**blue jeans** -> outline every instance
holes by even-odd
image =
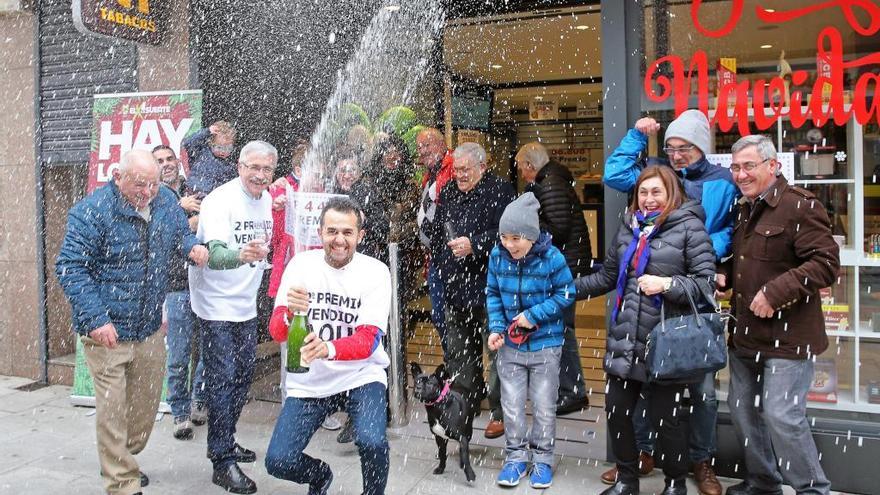
[[[167,379],[168,387],[166,401],[170,407],[174,418],[189,418],[191,411],[191,401],[204,402],[203,382],[204,374],[204,362],[200,351],[190,390],[190,367],[192,352],[193,337],[196,318],[191,308],[189,291],[168,292],[165,301],[168,322],[167,339]]]
[[[445,304],[444,293],[444,284],[438,274],[434,263],[429,263],[428,269],[427,280],[431,305],[431,320],[441,340],[441,345],[445,358],[447,350],[447,346],[446,327],[444,311]]]
[[[692,403],[693,409],[689,419],[689,456],[691,463],[701,462],[710,460],[715,453],[717,441],[716,427],[718,406],[714,382],[714,373],[708,373],[702,382],[687,385]],[[638,400],[633,415],[633,420],[636,442],[640,451],[651,453],[654,449],[654,440],[656,436],[651,425],[650,417],[646,412],[647,403],[650,399],[650,388],[645,388],[642,393],[645,398]]]
[[[532,352],[519,351],[505,344],[498,350],[496,364],[500,381],[501,403],[503,409],[506,446],[506,462],[530,462],[554,465],[554,451],[556,424],[556,406],[559,383],[559,371],[562,347],[551,347]],[[533,416],[531,428],[529,428],[526,412],[526,399],[532,402]]]
[[[215,470],[224,468],[235,462],[234,452],[236,424],[246,401],[253,374],[257,339],[257,318],[241,322],[211,321],[199,318],[202,337],[203,358],[205,367],[206,401],[208,409],[208,426],[207,445],[208,457],[213,463]]]
[[[760,363],[739,358],[729,353],[730,381],[728,401],[732,420],[741,445],[748,443],[744,450],[747,473],[745,480],[752,486],[760,490],[777,490],[783,480],[794,488],[797,494],[830,494],[830,484],[819,462],[819,457],[806,416],[806,396],[812,380],[814,367],[812,360],[767,359]]]
[[[373,382],[342,393],[323,398],[305,398],[287,397],[275,426],[266,455],[265,464],[268,473],[274,477],[302,484],[315,484],[325,479],[330,470],[327,464],[308,455],[303,452],[314,434],[327,416],[344,407],[353,423],[355,443],[359,452],[365,495],[380,495],[385,493],[389,469],[389,447],[386,436],[387,413],[386,387],[380,383]]]

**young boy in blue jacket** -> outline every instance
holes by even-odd
[[[531,461],[530,487],[541,489],[549,487],[552,483],[559,371],[564,332],[563,309],[574,303],[575,290],[572,276],[562,253],[551,244],[551,235],[539,231],[538,211],[540,206],[533,193],[527,192],[509,204],[502,215],[499,224],[501,243],[492,250],[489,260],[486,293],[490,335],[488,339],[489,349],[498,351],[496,363],[501,385],[501,401],[504,417],[506,448],[506,459],[496,482],[502,486],[516,486],[527,473]],[[534,414],[530,435],[526,417],[526,398],[532,401]]]

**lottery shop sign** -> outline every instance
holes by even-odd
[[[88,192],[111,180],[113,171],[118,167],[122,155],[132,149],[150,150],[159,145],[168,145],[181,160],[184,174],[188,169],[187,155],[181,152],[182,141],[201,127],[202,105],[202,94],[198,89],[185,91],[95,95],[93,101],[91,142],[90,146]]]
[[[821,68],[810,91],[791,90],[789,106],[785,104],[785,94],[789,82],[781,77],[766,79],[719,82],[717,103],[718,107],[711,122],[727,132],[735,125],[742,135],[750,134],[748,108],[753,107],[754,125],[761,131],[775,125],[779,116],[787,116],[796,129],[809,121],[819,127],[832,120],[837,125],[843,125],[854,116],[859,123],[880,122],[880,98],[872,96],[880,93],[880,73],[875,69],[880,68],[880,53],[876,52],[859,58],[844,59],[842,35],[836,27],[828,26],[820,31],[817,41],[817,65]],[[673,100],[676,115],[688,109],[692,86],[696,86],[698,109],[708,114],[710,93],[707,56],[704,50],[697,50],[689,62],[676,55],[669,55],[658,59],[648,67],[644,81],[644,90],[648,99],[657,104]],[[753,11],[758,21],[771,26],[794,22],[803,17],[819,15],[830,9],[840,9],[849,25],[857,35],[868,38],[880,36],[880,5],[871,0],[828,0],[789,10],[767,9],[758,4]],[[704,0],[692,0],[690,14],[694,28],[705,37],[721,38],[731,33],[743,16],[745,0],[731,0],[729,17],[720,28],[712,29],[703,25],[698,16]],[[862,68],[852,87],[852,103],[846,107],[844,96],[844,74],[846,70]],[[794,88],[804,85],[811,77],[807,70],[792,71],[790,83]]]
[[[95,34],[137,42],[157,45],[161,43],[164,32],[168,29],[167,20],[168,0],[73,0],[72,11],[74,23],[78,30],[86,34]]]

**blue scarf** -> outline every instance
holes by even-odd
[[[619,264],[619,270],[616,287],[617,294],[616,303],[612,311],[611,323],[615,324],[622,305],[628,270],[631,263],[634,270],[636,279],[643,274],[650,258],[650,241],[660,230],[659,226],[654,223],[662,212],[656,211],[651,213],[646,216],[638,209],[633,217],[632,227],[633,238],[627,248]],[[659,294],[651,297],[658,308],[661,302]]]

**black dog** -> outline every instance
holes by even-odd
[[[458,391],[452,390],[451,381],[442,364],[431,375],[425,374],[416,362],[410,364],[414,383],[414,394],[417,399],[425,404],[430,428],[435,437],[438,448],[439,465],[434,469],[433,474],[442,474],[446,466],[448,439],[460,442],[460,466],[464,471],[468,482],[474,481],[476,477],[470,463],[469,452],[469,444],[472,434],[472,427],[474,416],[471,408],[466,400]]]

